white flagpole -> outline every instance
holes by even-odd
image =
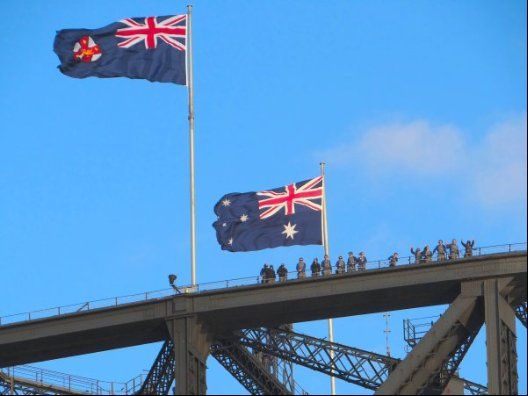
[[[192,5],[187,5],[187,35],[186,42],[187,66],[188,108],[189,136],[190,156],[190,229],[191,259],[191,280],[192,286],[196,285],[196,251],[195,196],[195,182],[194,133],[195,127],[194,123],[195,119],[194,112],[194,97],[193,74],[192,36]]]
[[[324,251],[324,254],[329,256],[328,226],[327,221],[326,194],[325,166],[325,162],[321,162],[320,165],[322,180],[322,188],[323,192],[322,197],[322,239]],[[333,325],[333,320],[331,317],[328,321],[328,338],[330,342],[334,342]],[[331,390],[331,395],[336,395],[336,386],[335,377],[331,376],[330,378]],[[334,358],[334,351],[331,349],[330,354],[331,362]],[[334,368],[334,364],[332,362],[332,369]]]

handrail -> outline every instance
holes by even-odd
[[[191,286],[190,285],[177,287],[178,292],[172,288],[163,289],[128,295],[101,299],[85,302],[21,313],[0,316],[0,327],[11,324],[33,320],[70,314],[82,311],[86,311],[146,301],[154,301],[161,298],[180,295],[201,293],[207,291],[248,286],[254,286],[261,283],[265,280],[260,275],[219,281],[207,282]],[[507,253],[526,250],[526,242],[522,242],[473,248],[474,256],[478,256],[501,253]],[[383,259],[381,260],[369,260],[366,265],[366,270],[389,268],[389,259]],[[414,256],[399,257],[398,266],[413,264]],[[296,271],[289,271],[288,274],[289,281],[298,275]],[[442,263],[449,263],[449,260]],[[311,278],[307,275],[306,279]]]
[[[48,388],[51,390],[55,389],[60,392],[67,392],[77,394],[94,394],[98,395],[105,394],[133,394],[134,390],[125,383],[110,381],[104,381],[87,377],[72,375],[52,370],[39,368],[33,366],[24,365],[0,369],[0,373],[8,378],[12,378],[17,382],[31,386],[39,386]]]

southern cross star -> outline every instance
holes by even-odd
[[[228,244],[231,245],[233,244],[233,238],[231,238],[228,240]]]
[[[242,222],[246,222],[248,220],[248,216],[247,214],[243,214],[240,218],[241,223]]]
[[[284,231],[282,231],[282,234],[285,234],[286,239],[291,238],[292,240],[294,239],[294,235],[300,231],[298,231],[295,230],[296,224],[291,225],[291,224],[289,221],[287,225],[284,225]]]
[[[222,200],[222,205],[226,207],[229,206],[230,206],[231,202],[228,198],[224,198],[226,199]]]

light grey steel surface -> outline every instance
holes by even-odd
[[[442,264],[413,265],[369,271],[317,279],[295,280],[290,282],[225,289],[195,294],[185,294],[178,296],[61,316],[0,326],[0,367],[9,366],[165,340],[169,337],[165,323],[167,319],[195,316],[208,325],[211,332],[217,334],[235,329],[264,326],[270,327],[289,322],[299,322],[425,306],[451,303],[460,292],[461,282],[474,279],[510,277],[516,280],[520,288],[526,289],[526,252],[475,257]]]

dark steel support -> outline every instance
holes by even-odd
[[[453,375],[479,330],[483,326],[484,316],[482,302],[479,288],[480,284],[473,283],[462,288],[462,292],[440,318],[417,344],[414,348],[390,375],[388,379],[379,387],[376,394],[412,394],[431,393],[436,394],[441,393]]]
[[[469,381],[465,379],[463,379],[464,383],[464,390],[470,395],[484,395],[488,394],[488,388],[480,384]]]
[[[475,331],[467,335],[467,340],[459,345],[450,358],[443,366],[438,375],[431,379],[431,383],[420,392],[423,394],[441,394],[451,385],[449,381],[456,380],[455,373],[462,360],[479,331]],[[424,318],[414,320],[404,319],[404,339],[412,350],[418,343],[434,324],[436,320],[439,316],[434,317]],[[463,388],[470,394],[487,394],[487,388],[482,385],[464,379],[461,379]]]
[[[230,373],[249,391],[254,394],[290,394],[294,386],[286,387],[293,383],[290,370],[285,379],[289,382],[285,385],[280,382],[276,364],[269,368],[264,363],[263,358],[259,359],[244,347],[233,341],[225,342],[220,341],[210,346],[210,352],[219,362]],[[145,381],[142,385],[138,394],[168,394],[175,377],[176,370],[175,351],[173,341],[168,339],[163,345]]]
[[[171,385],[174,381],[175,365],[174,345],[171,339],[167,341],[165,341],[160,351],[145,380],[137,394],[144,395],[164,395],[169,393]]]
[[[174,357],[175,361],[174,370],[174,377],[176,382],[175,393],[181,395],[206,395],[206,361],[211,343],[210,335],[204,327],[199,323],[195,317],[185,317],[183,318],[171,319],[167,321],[167,325],[174,347]]]
[[[383,355],[316,338],[306,335],[280,329],[271,329],[272,342],[268,342],[268,332],[263,329],[247,329],[237,334],[241,344],[264,353],[270,354],[282,359],[329,375],[332,371],[330,356],[330,350],[334,351],[334,357],[335,368],[333,372],[336,378],[373,390],[377,389],[386,379],[391,371],[401,360]],[[487,387],[462,379],[465,389],[471,394],[487,394]],[[460,359],[464,356],[460,351],[456,356]]]
[[[526,329],[527,325],[527,301],[524,301],[515,307],[515,315],[524,326]]]
[[[269,372],[260,360],[237,342],[233,340],[223,340],[216,343],[211,346],[211,355],[241,384],[253,395],[287,395],[292,394],[276,377]]]
[[[485,305],[486,337],[488,378],[488,387],[491,394],[502,395],[507,394],[514,395],[518,394],[518,382],[515,321],[515,313],[511,307],[501,294],[507,286],[503,280],[499,279],[490,279],[483,282],[483,289]]]
[[[397,363],[396,359],[336,343],[331,343],[327,341],[290,331],[279,329],[269,329],[269,333],[263,329],[246,329],[236,335],[242,345],[250,348],[279,358],[329,375],[333,373],[334,377],[371,389],[376,389],[387,376],[391,367]],[[332,360],[331,351],[335,352]]]
[[[433,377],[432,377],[427,385],[422,387],[419,393],[427,395],[441,395],[449,382],[454,376],[459,366],[480,330],[483,324],[472,327],[468,327],[458,324],[453,330],[455,332],[459,332],[459,341],[455,350],[451,353],[446,363],[443,364],[439,372]]]

